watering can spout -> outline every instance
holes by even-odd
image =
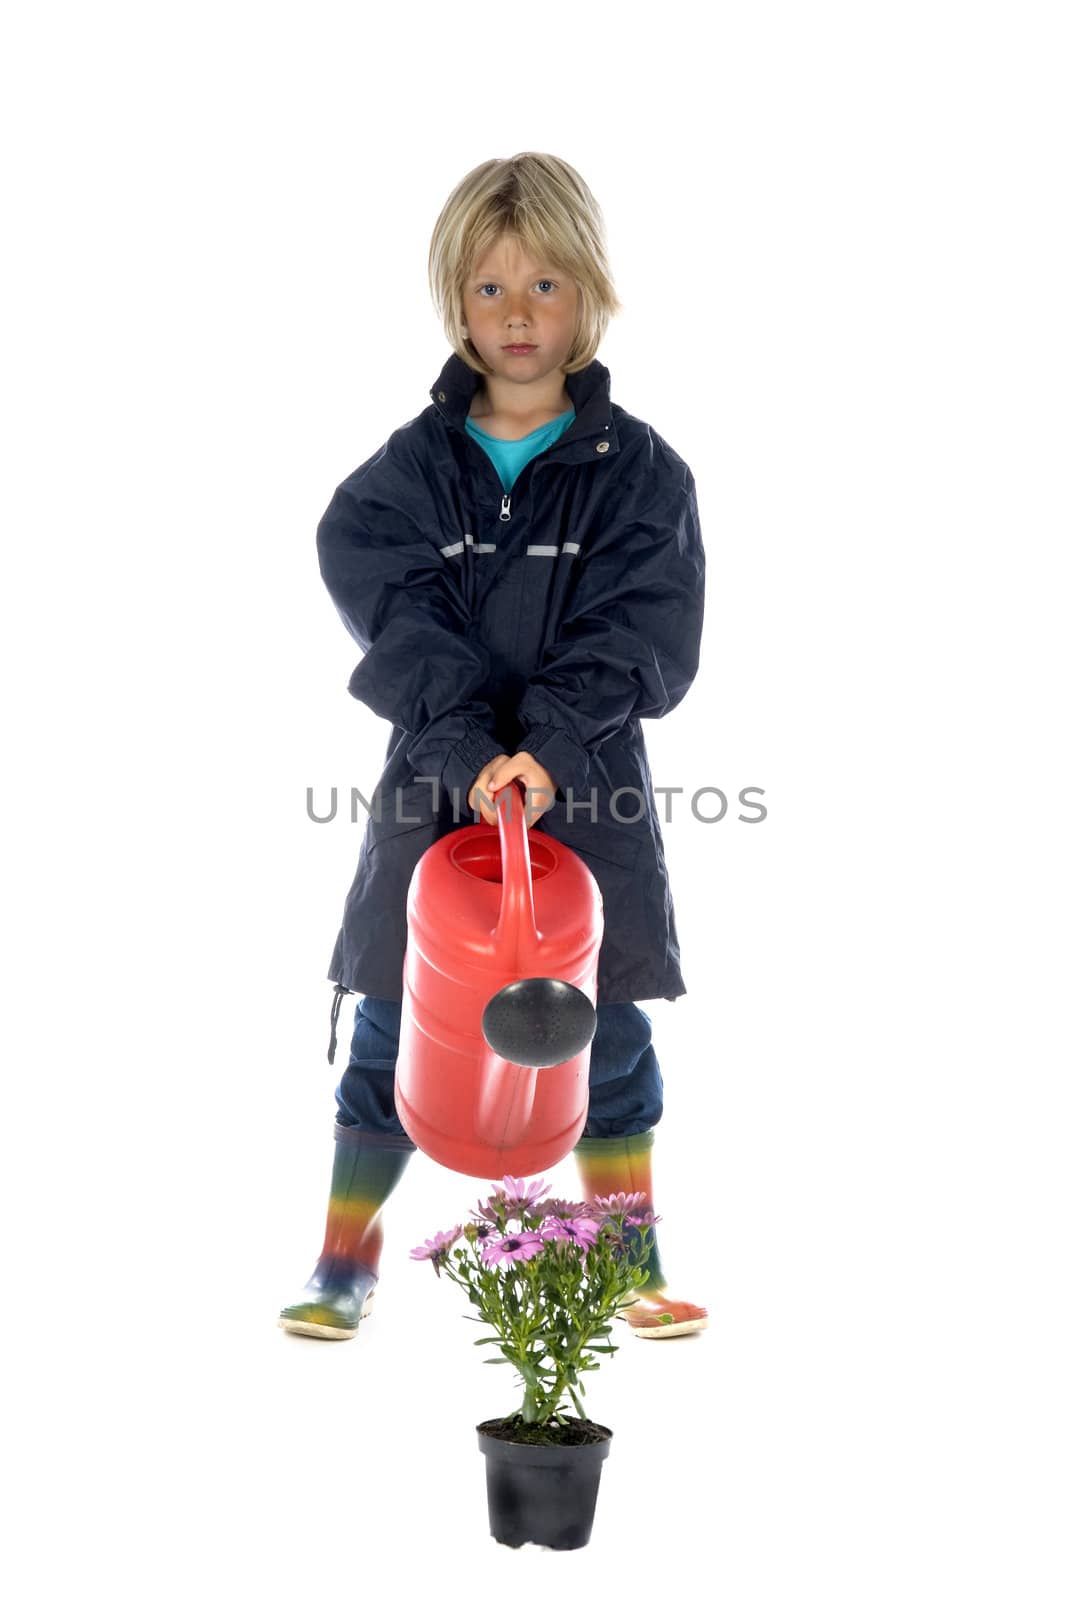
[[[478,1136],[489,1146],[500,1147],[520,1141],[528,1126],[534,1105],[538,1070],[554,1067],[577,1056],[590,1044],[596,1030],[596,1008],[584,992],[563,979],[529,978],[510,983],[496,993],[484,1009],[481,1032],[494,1053],[486,1067],[480,1089],[477,1114]]]
[[[503,1059],[528,1069],[555,1066],[580,1053],[594,1038],[597,1023],[595,1006],[582,990],[564,980],[544,978],[527,978],[510,983],[496,993],[485,1008],[482,1021],[482,1030],[488,1043]]]

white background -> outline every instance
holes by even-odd
[[[1061,994],[1062,64],[1050,6],[976,4],[470,7],[216,4],[39,6],[4,24],[5,726],[5,1434],[15,1481],[5,1566],[21,1594],[252,1595],[470,1590],[690,1589],[728,1599],[1062,1594]],[[591,1545],[566,1556],[490,1540],[475,1424],[515,1403],[509,1372],[485,1373],[460,1292],[407,1255],[487,1190],[417,1156],[389,1208],[377,1310],[352,1343],[286,1337],[273,1322],[318,1255],[332,1154],[327,969],[360,830],[308,821],[305,789],[376,782],[389,730],[345,693],[357,656],[318,577],[313,534],[335,485],[419,410],[448,351],[429,301],[425,262],[432,225],[451,188],[478,162],[526,149],[553,151],[577,166],[602,204],[622,312],[600,349],[617,402],[654,425],[693,468],[708,556],[702,672],[681,708],[646,731],[658,783],[723,788],[731,811],[713,827],[682,817],[665,830],[688,995],[648,1004],[667,1088],[654,1168],[664,1262],[675,1292],[709,1304],[709,1330],[674,1342],[632,1338],[589,1384],[589,1413],[614,1428]],[[739,790],[764,789],[765,823],[740,822]],[[555,1193],[576,1192],[570,1161],[551,1174]]]

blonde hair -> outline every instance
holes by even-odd
[[[561,158],[538,152],[522,152],[508,159],[489,159],[469,172],[451,192],[435,224],[429,248],[428,271],[431,295],[449,343],[466,364],[483,376],[489,372],[464,334],[463,287],[482,256],[503,235],[513,236],[531,253],[575,279],[578,290],[577,328],[573,348],[560,369],[565,373],[582,369],[593,359],[611,317],[623,308],[612,281],[606,255],[604,223],[600,207],[582,177]]]

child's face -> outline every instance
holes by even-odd
[[[546,262],[529,256],[515,238],[504,235],[479,259],[463,290],[464,318],[470,339],[481,359],[497,379],[523,386],[547,377],[568,358],[576,335],[579,291],[575,281]],[[536,346],[531,354],[520,355],[506,351],[506,345],[519,342]]]

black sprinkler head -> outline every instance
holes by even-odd
[[[487,1042],[500,1057],[515,1064],[538,1068],[557,1065],[580,1053],[594,1036],[597,1024],[596,1008],[582,990],[561,979],[528,978],[513,982],[497,992],[484,1009],[481,1029]]]

